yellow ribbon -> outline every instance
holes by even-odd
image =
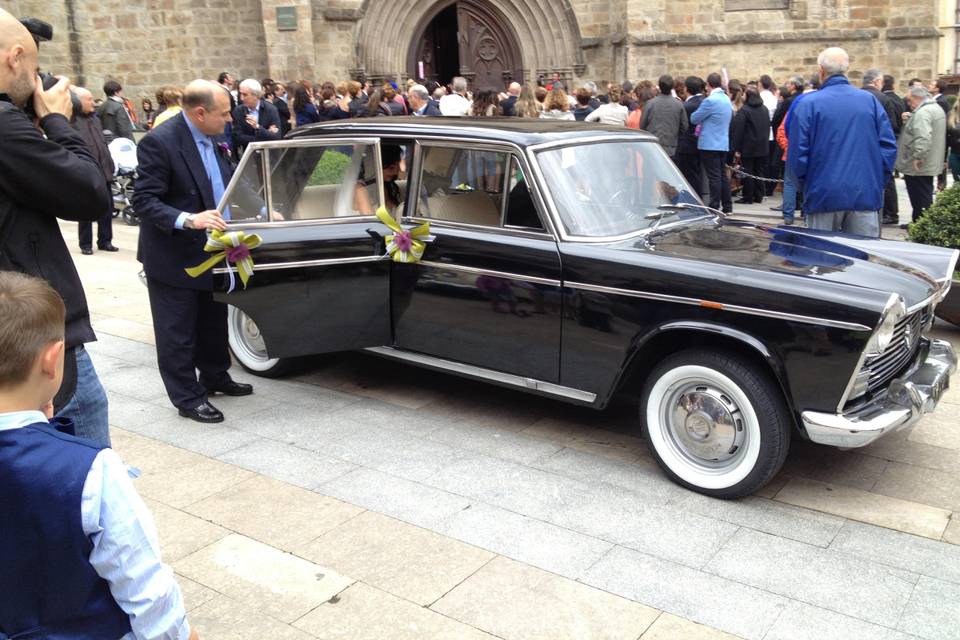
[[[248,235],[241,231],[227,231],[213,230],[208,237],[203,251],[215,254],[201,264],[194,267],[185,269],[186,273],[192,277],[198,277],[218,264],[221,260],[225,260],[230,280],[229,292],[233,291],[235,283],[231,262],[235,265],[241,281],[245,289],[254,272],[254,263],[250,254],[251,250],[259,246],[262,241],[259,235],[254,234]]]
[[[412,229],[405,229],[393,219],[384,207],[377,208],[376,214],[380,221],[392,230],[394,234],[387,235],[385,239],[387,252],[395,262],[406,263],[417,263],[422,257],[426,246],[421,238],[426,238],[430,233],[428,221]]]

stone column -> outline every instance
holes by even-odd
[[[311,0],[261,0],[261,4],[267,55],[267,65],[269,77],[279,81],[316,80],[314,72],[315,57]],[[282,31],[278,29],[277,18],[277,7],[295,7],[297,19],[296,30]]]

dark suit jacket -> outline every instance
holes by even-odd
[[[116,136],[134,140],[133,133],[133,125],[123,105],[108,97],[98,110],[98,115],[104,130],[109,130]]]
[[[258,115],[259,129],[255,129],[246,122],[248,111],[246,105],[240,104],[233,110],[233,135],[238,154],[242,155],[244,149],[250,142],[277,140],[281,138],[281,126],[280,117],[276,107],[265,100],[261,100]],[[275,125],[278,129],[277,133],[271,133],[268,129]]]
[[[515,108],[515,104],[518,98],[517,96],[513,96],[511,95],[500,103],[502,110],[504,116],[516,116]]]
[[[426,116],[442,116],[439,106],[437,102],[431,99],[428,102],[423,113],[419,115]]]
[[[212,186],[184,116],[178,115],[167,124],[153,130],[141,140],[137,148],[139,165],[133,201],[141,221],[139,235],[138,260],[143,264],[146,275],[171,286],[203,290],[212,290],[212,276],[210,271],[197,278],[190,277],[183,269],[199,265],[211,255],[203,251],[207,234],[202,230],[176,229],[175,222],[182,212],[195,213],[216,208]],[[224,185],[228,185],[233,169],[217,149],[216,153]]]
[[[691,124],[686,131],[679,136],[677,150],[677,154],[690,154],[694,155],[698,154],[697,137],[695,134],[696,126]],[[703,96],[699,95],[687,100],[682,104],[689,122],[690,116],[699,108],[703,100]]]
[[[279,115],[281,128],[280,132],[282,138],[291,130],[290,117],[291,116],[289,106],[287,102],[280,98],[276,98],[273,105],[277,110]]]

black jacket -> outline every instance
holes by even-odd
[[[882,92],[871,86],[862,88],[875,97],[880,103],[887,115],[895,135],[899,134],[902,122],[901,111],[898,110],[896,102],[889,95]]]
[[[516,116],[515,106],[518,96],[511,95],[500,103],[500,106],[502,110],[502,115],[507,116]]]
[[[281,98],[276,98],[272,104],[277,110],[280,121],[280,131],[281,137],[285,136],[291,129],[290,120],[291,115],[288,103]]]
[[[133,124],[123,104],[111,98],[107,98],[98,110],[98,114],[103,129],[111,131],[116,136],[134,140],[133,133]]]
[[[210,271],[196,278],[190,277],[183,269],[200,264],[211,256],[203,250],[207,235],[203,230],[176,229],[175,222],[182,212],[195,213],[216,208],[212,186],[193,138],[184,117],[177,116],[162,126],[154,129],[139,142],[137,151],[139,166],[133,199],[134,205],[141,220],[137,258],[143,265],[147,276],[171,286],[211,291],[213,283]],[[232,172],[230,164],[218,150],[217,155],[224,186],[229,183]]]
[[[776,133],[784,119],[792,103],[800,93],[796,93],[785,97],[778,105],[771,120],[771,128],[774,133],[774,137],[776,137]]]
[[[696,126],[690,125],[686,131],[679,136],[677,150],[677,154],[697,155],[698,153],[696,130]],[[703,95],[696,95],[684,101],[683,105],[688,121],[690,120],[690,116],[699,108],[703,100]]]
[[[891,90],[881,92],[887,99],[894,115],[894,121],[891,122],[895,135],[899,136],[903,126],[902,115],[907,109],[906,105],[901,97]]]
[[[750,100],[742,106],[733,119],[731,125],[730,145],[731,151],[738,151],[743,158],[767,157],[769,150],[770,116],[767,108],[757,96],[756,100]]]
[[[100,167],[106,183],[112,182],[115,166],[106,143],[98,117],[94,114],[75,113],[72,124],[81,136]]]
[[[258,114],[259,128],[255,129],[245,120],[249,112],[245,105],[239,104],[233,111],[233,124],[232,131],[234,139],[234,146],[237,150],[238,156],[243,154],[245,147],[252,142],[279,140],[281,136],[281,125],[279,113],[273,104],[261,99]],[[273,133],[268,130],[272,126],[277,126],[277,132]]]
[[[65,304],[65,342],[68,349],[95,340],[83,287],[56,219],[91,222],[100,219],[111,206],[111,195],[99,166],[80,136],[60,113],[48,115],[40,123],[46,138],[34,126],[24,112],[10,104],[3,95],[0,99],[0,137],[3,141],[3,151],[0,155],[0,270],[16,271],[45,279],[61,296]],[[63,383],[55,401],[55,409],[59,410],[72,397],[76,384],[76,359],[66,358]]]

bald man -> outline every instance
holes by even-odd
[[[516,114],[515,105],[522,88],[520,84],[516,82],[512,82],[507,89],[508,97],[501,102],[500,105],[504,116],[515,116]]]
[[[100,167],[79,134],[71,127],[68,120],[72,113],[69,81],[64,77],[50,90],[44,91],[38,79],[38,49],[31,35],[16,18],[0,8],[0,138],[3,142],[0,154],[0,270],[18,271],[46,279],[63,299],[66,307],[66,348],[63,384],[53,406],[59,415],[72,421],[76,435],[109,445],[107,398],[83,344],[97,340],[91,326],[83,287],[60,231],[56,218],[90,222],[100,219],[110,205],[111,196]],[[22,108],[31,103],[38,120],[33,123]]]
[[[104,180],[109,185],[113,180],[114,164],[105,140],[102,127],[95,114],[96,110],[92,93],[87,89],[80,87],[73,87],[71,91],[76,98],[80,108],[75,110],[72,121],[74,128],[78,131],[101,168]],[[113,208],[112,203],[104,211],[102,216],[97,221],[97,248],[102,251],[113,252],[119,251],[112,243],[112,230]],[[78,240],[82,255],[92,255],[92,223],[83,221],[78,224]]]
[[[215,392],[239,397],[252,393],[251,385],[234,382],[227,373],[231,363],[228,347],[226,306],[212,299],[213,280],[210,271],[194,279],[184,269],[201,264],[210,257],[203,249],[207,230],[226,230],[226,220],[216,208],[231,177],[232,167],[212,137],[222,134],[231,117],[229,96],[218,84],[196,79],[186,87],[182,100],[182,112],[148,134],[138,145],[139,166],[133,201],[141,220],[138,255],[146,275],[156,340],[159,368],[169,398],[181,416],[203,423],[223,422],[224,415],[208,401]]]

